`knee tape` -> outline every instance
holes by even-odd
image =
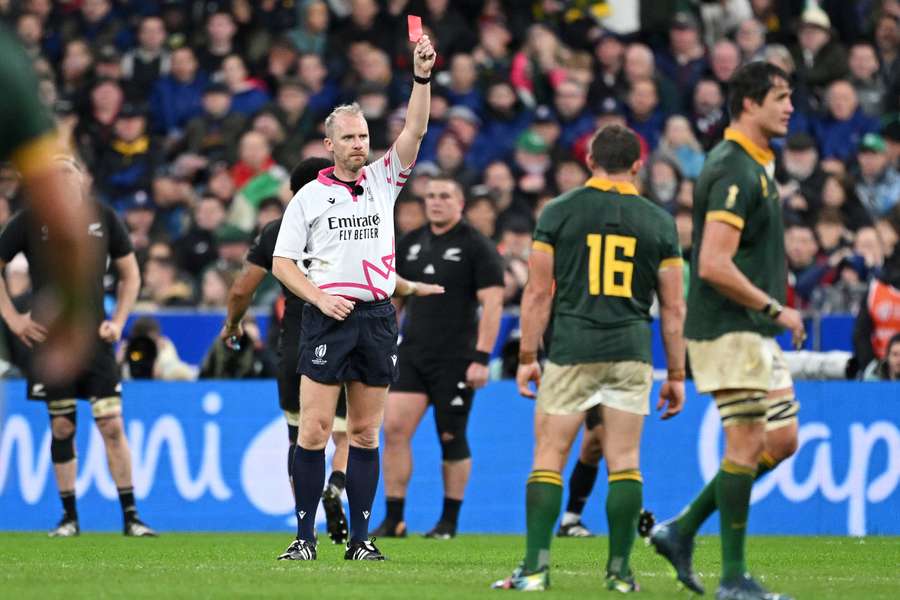
[[[766,430],[769,431],[789,425],[797,420],[800,404],[793,395],[789,395],[770,400],[766,414]]]
[[[737,391],[730,393],[717,395],[715,399],[720,415],[722,423],[725,426],[743,422],[765,422],[767,407],[765,395],[747,391]]]
[[[76,413],[71,413],[59,415],[53,418],[63,418],[69,421],[73,427],[73,431],[69,436],[62,438],[52,437],[50,446],[51,454],[51,459],[54,464],[61,464],[66,463],[72,460],[76,457],[74,440],[75,435]]]

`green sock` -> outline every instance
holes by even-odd
[[[526,489],[526,505],[527,539],[525,566],[526,571],[533,572],[549,564],[549,553],[554,527],[561,508],[563,488],[561,476],[558,472],[546,470],[535,470],[530,474]]]
[[[624,576],[630,575],[629,558],[636,535],[636,528],[642,505],[642,479],[639,470],[628,470],[610,473],[606,509],[609,531],[609,554],[606,573]]]
[[[741,576],[746,570],[744,551],[751,492],[756,472],[755,468],[738,465],[725,459],[717,476],[716,499],[720,512],[720,532],[722,547],[723,571],[722,580],[731,580]]]
[[[679,533],[688,536],[693,537],[702,525],[716,509],[716,487],[718,478],[718,474],[710,480],[700,493],[685,509],[676,521]],[[757,467],[755,480],[757,480],[775,468],[778,464],[770,454],[764,452]]]

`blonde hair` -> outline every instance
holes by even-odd
[[[364,118],[362,110],[360,106],[357,102],[349,104],[340,105],[334,108],[330,114],[326,117],[325,122],[324,121],[326,137],[331,138],[333,137],[335,122],[336,119],[341,116],[356,116]]]

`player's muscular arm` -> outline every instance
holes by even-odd
[[[115,260],[115,265],[119,278],[116,297],[116,307],[112,318],[101,323],[99,331],[100,337],[110,343],[116,343],[121,337],[122,331],[138,297],[140,286],[140,270],[134,253],[130,253]]]
[[[476,345],[477,352],[489,355],[493,348],[499,330],[503,306],[503,287],[497,286],[493,286],[480,289],[476,292],[482,311],[478,328],[478,335]],[[466,370],[466,384],[473,389],[478,389],[486,385],[489,375],[488,366],[478,361],[473,361]]]
[[[715,287],[720,293],[737,303],[756,311],[761,311],[771,300],[767,294],[755,286],[737,267],[733,261],[739,246],[741,231],[728,223],[717,221],[709,221],[705,223],[699,259],[698,272],[700,278]],[[805,337],[802,318],[796,310],[785,307],[775,321],[793,332],[795,346]]]
[[[47,330],[41,325],[32,321],[29,314],[23,314],[18,312],[12,302],[6,286],[4,277],[0,275],[0,315],[8,325],[13,333],[29,348],[33,347],[33,343],[45,341]],[[7,263],[0,260],[0,273],[4,270]]]
[[[241,322],[251,302],[255,292],[267,274],[266,270],[254,264],[245,263],[240,274],[229,290],[227,301],[227,314],[220,336],[223,340],[234,336],[241,337],[242,333]]]
[[[419,150],[420,144],[427,130],[428,118],[430,110],[430,98],[431,90],[429,84],[414,83],[408,105],[405,124],[395,143],[395,147],[403,168],[407,168],[414,162]],[[436,53],[427,35],[422,35],[414,50],[414,76],[425,78],[429,78],[436,59]]]
[[[667,419],[681,412],[684,400],[685,356],[685,344],[683,334],[683,328],[686,311],[683,290],[683,274],[681,266],[671,266],[659,270],[659,290],[661,329],[667,359],[668,377],[660,392],[660,399],[656,410],[661,410],[668,401],[668,408],[661,418]]]
[[[309,280],[300,270],[292,259],[278,256],[273,256],[273,275],[287,287],[294,294],[318,308],[322,313],[331,318],[338,320],[344,320],[349,315],[353,308],[353,303],[344,298],[325,293]]]
[[[540,367],[537,361],[537,352],[539,344],[549,322],[553,295],[553,270],[554,256],[550,253],[536,249],[531,254],[529,260],[529,278],[523,293],[520,326],[521,333],[519,366],[516,378],[520,394],[527,397],[534,397],[535,393],[528,388],[529,381],[534,381],[536,385],[540,385]]]

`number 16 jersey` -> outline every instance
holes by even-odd
[[[551,201],[542,211],[535,231],[533,249],[553,254],[556,289],[554,301],[554,324],[549,359],[557,364],[634,360],[651,363],[650,310],[658,283],[658,271],[662,268],[681,265],[681,254],[673,218],[661,208],[638,194],[636,188],[628,183],[591,178],[586,184]]]

